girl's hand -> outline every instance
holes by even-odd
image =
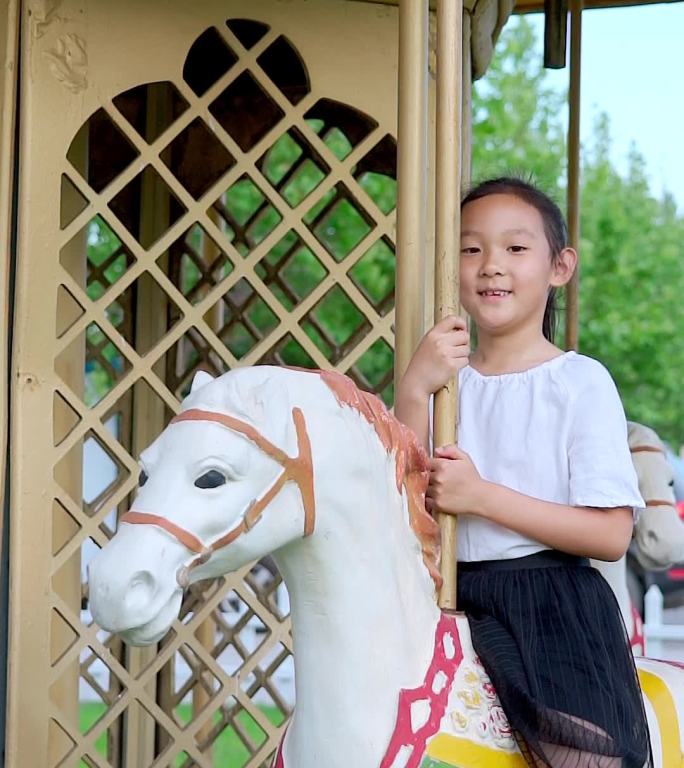
[[[425,397],[439,390],[458,374],[458,371],[467,365],[470,352],[470,340],[466,322],[463,318],[451,315],[439,322],[425,335],[418,346],[402,379],[402,386],[416,395]]]
[[[455,445],[449,445],[435,450],[435,455],[430,461],[430,477],[426,497],[426,507],[431,513],[435,510],[451,514],[477,514],[486,485],[469,456]]]

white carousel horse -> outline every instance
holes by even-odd
[[[673,469],[666,456],[665,447],[654,430],[636,422],[628,422],[628,440],[641,494],[645,502],[645,508],[641,511],[635,527],[634,542],[634,552],[641,564],[648,570],[662,570],[684,560],[684,525],[678,515],[673,487],[674,479]],[[626,557],[614,563],[593,561],[593,565],[598,569],[610,584],[617,598],[635,654],[643,654],[643,636],[641,630],[641,618],[632,603],[627,586]]]
[[[475,768],[523,768],[524,764],[489,680],[473,651],[465,616],[441,614],[435,603],[439,531],[423,506],[428,458],[412,433],[391,416],[377,398],[362,392],[341,374],[259,367],[234,370],[215,380],[199,373],[180,413],[142,455],[141,488],[133,509],[123,517],[117,533],[89,565],[90,609],[97,624],[134,644],[152,644],[163,636],[177,616],[184,587],[197,580],[223,575],[272,552],[290,594],[295,663],[296,708],[275,764],[284,768]],[[669,664],[639,660],[657,766],[681,766],[684,722],[684,670]]]
[[[665,446],[653,429],[640,424],[629,422],[629,445],[639,482],[639,487],[646,504],[637,522],[635,533],[636,554],[642,566],[647,569],[664,569],[684,560],[684,527],[677,513],[674,491],[674,471],[667,459]]]

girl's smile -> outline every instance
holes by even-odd
[[[477,292],[481,299],[485,301],[498,302],[503,300],[511,296],[513,292],[509,290],[488,288],[480,290]]]

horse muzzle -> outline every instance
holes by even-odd
[[[121,634],[128,643],[144,645],[154,643],[164,635],[179,612],[183,590],[176,584],[175,573],[185,553],[180,546],[164,540],[164,535],[152,530],[126,532],[125,525],[112,540],[88,565],[89,608],[95,622],[105,630]]]

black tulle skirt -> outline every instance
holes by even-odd
[[[459,564],[458,592],[459,606],[468,616],[474,648],[492,680],[520,748],[530,766],[550,766],[554,768],[642,768],[652,765],[648,728],[634,662],[617,602],[606,580],[584,559],[549,550],[522,558]]]

